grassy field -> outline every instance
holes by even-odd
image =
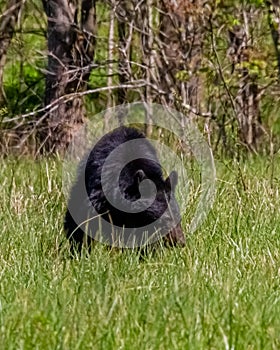
[[[1,229],[0,252],[0,349],[7,349],[184,349],[280,349],[280,206],[279,179],[280,159],[268,160],[250,160],[240,166],[233,162],[217,162],[217,197],[213,209],[204,223],[195,233],[187,238],[187,246],[183,249],[166,250],[154,256],[148,256],[145,261],[139,262],[137,255],[130,253],[110,253],[100,245],[96,247],[90,257],[83,256],[80,260],[69,258],[62,228],[65,202],[61,187],[61,168],[58,161],[40,161],[5,159],[0,161],[1,201],[0,217]],[[188,222],[188,212],[184,217],[184,223]]]

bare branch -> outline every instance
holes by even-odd
[[[42,113],[49,113],[55,110],[62,103],[66,103],[78,97],[81,97],[99,92],[104,92],[109,90],[126,89],[136,89],[145,87],[147,83],[145,80],[137,80],[139,81],[134,81],[130,83],[122,85],[118,85],[107,87],[109,86],[94,89],[90,89],[85,91],[80,92],[76,92],[65,95],[58,98],[51,103],[46,106],[35,111],[14,117],[15,118],[4,119],[3,123],[13,122],[22,119],[36,116]],[[158,89],[155,85],[151,84],[151,87],[156,90],[160,94],[165,94],[164,91]],[[44,114],[44,119],[46,116]]]

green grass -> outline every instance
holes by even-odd
[[[69,258],[62,228],[65,202],[61,187],[61,167],[56,160],[45,161],[17,160],[8,158],[0,161],[1,200],[0,207],[1,238],[0,245],[0,349],[7,349],[178,349],[280,349],[280,261],[279,178],[280,159],[275,159],[273,164],[268,160],[250,160],[243,164],[218,162],[217,196],[214,207],[206,221],[193,235],[188,237],[186,248],[167,250],[154,256],[148,256],[145,261],[139,262],[136,254],[111,252],[98,245],[89,257],[84,256],[79,260]],[[189,221],[187,212],[183,222]]]

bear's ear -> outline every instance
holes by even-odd
[[[165,186],[167,191],[170,191],[175,192],[175,188],[178,182],[178,175],[176,171],[172,171],[165,181]]]
[[[145,172],[141,169],[139,170],[135,173],[134,178],[137,184],[138,182],[138,184],[146,178],[146,176]]]

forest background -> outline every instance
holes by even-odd
[[[135,0],[68,0],[0,0],[0,177],[1,189],[0,212],[0,349],[228,349],[280,349],[280,207],[279,151],[280,141],[280,1]],[[177,154],[186,160],[188,182],[185,187],[178,185],[176,194],[180,207],[183,201],[187,206],[182,213],[182,227],[186,236],[186,248],[160,250],[140,261],[137,253],[110,251],[99,243],[89,256],[85,251],[80,258],[70,258],[68,245],[63,228],[66,203],[62,176],[64,152],[80,129],[90,120],[95,125],[111,126],[108,114],[98,114],[107,108],[135,101],[154,102],[182,113],[181,126],[192,120],[213,150],[216,169],[216,197],[208,216],[192,235],[189,230],[201,191],[201,176],[192,157],[179,148]],[[147,108],[145,132],[152,139],[159,134],[149,125],[157,121]]]
[[[280,33],[280,5],[278,1],[183,1],[123,1],[11,1],[1,1],[0,34],[0,143],[3,154],[8,151],[38,154],[38,149],[52,152],[64,150],[86,119],[107,108],[134,101],[153,102],[175,108],[197,122],[208,136],[214,151],[232,156],[243,150],[255,153],[274,153],[278,150],[280,129],[279,122]],[[147,123],[151,122],[153,117],[147,112]]]

